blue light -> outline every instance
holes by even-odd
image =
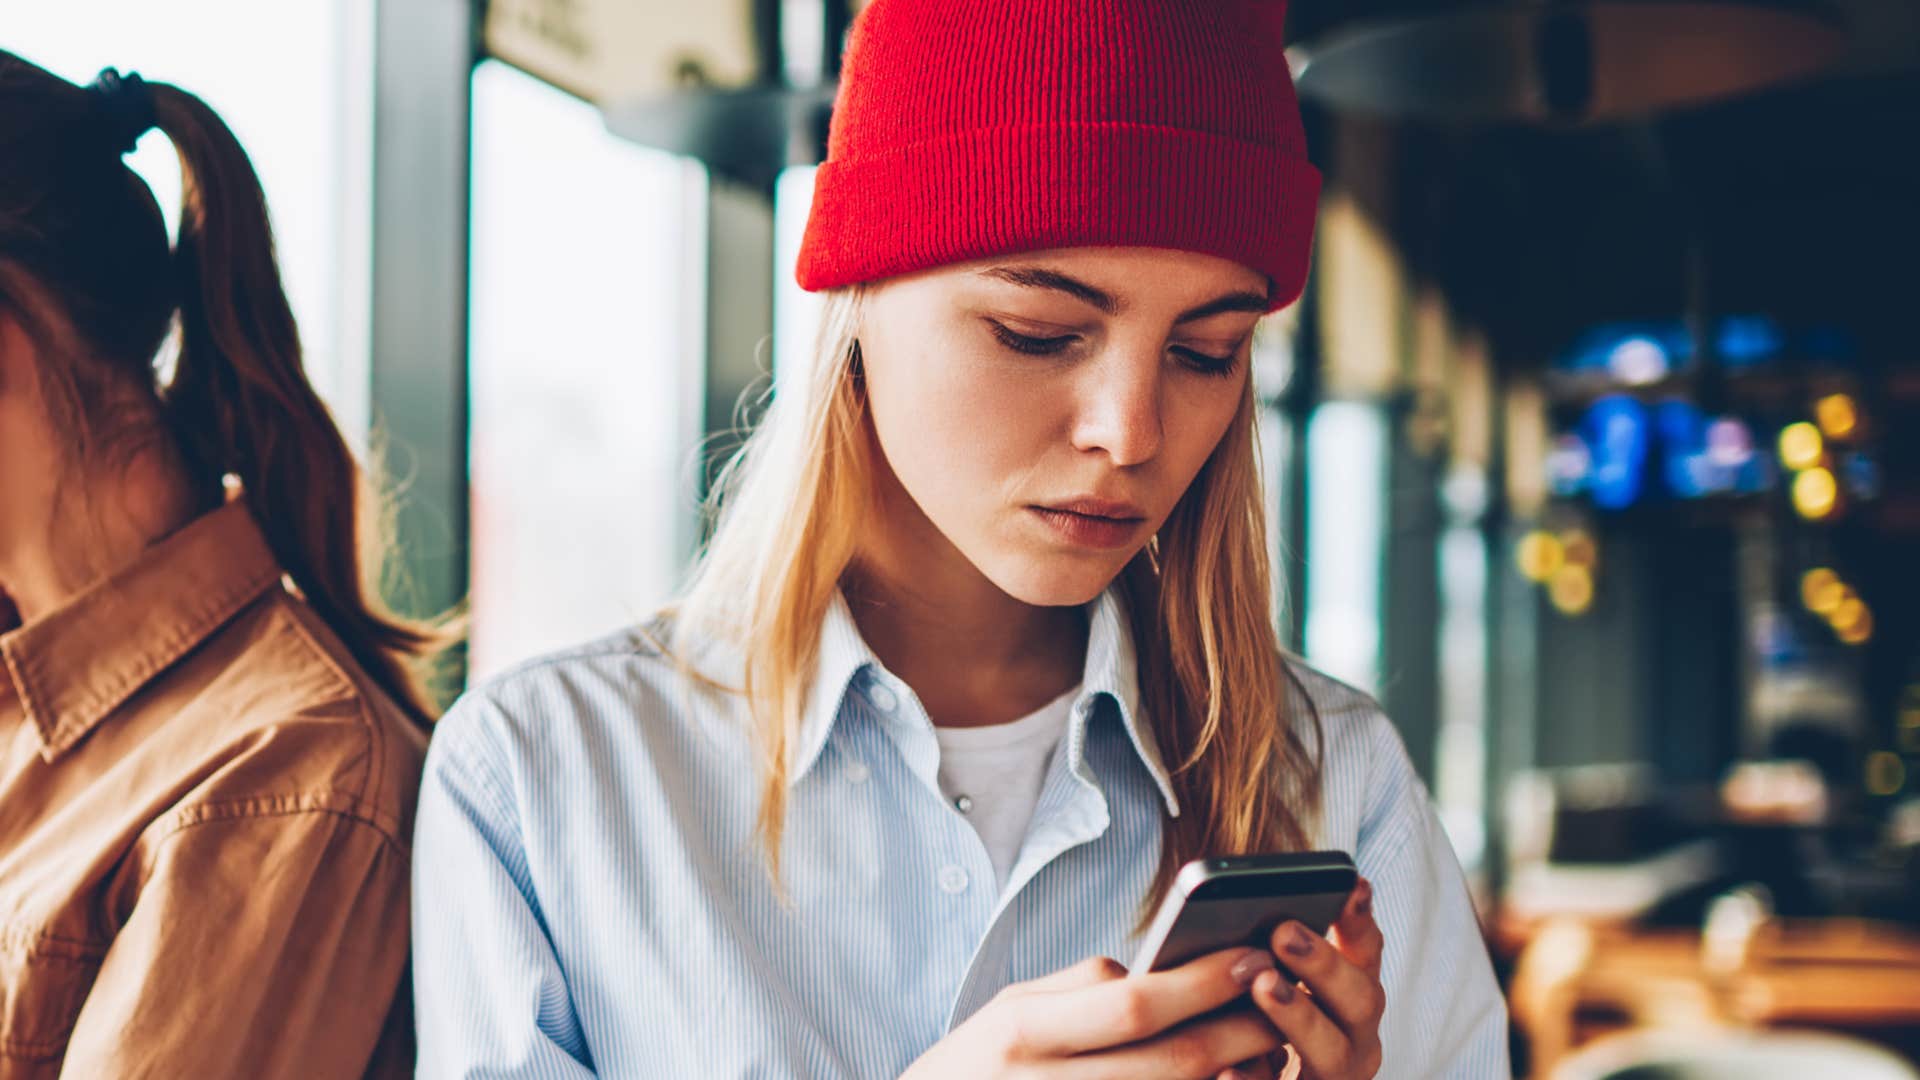
[[[1727,316],[1719,321],[1715,336],[1715,351],[1725,366],[1731,369],[1741,369],[1762,365],[1779,359],[1786,347],[1786,335],[1777,322],[1765,315]]]
[[[1639,401],[1624,395],[1610,395],[1595,401],[1583,421],[1585,442],[1594,456],[1589,486],[1594,504],[1602,509],[1623,510],[1639,499],[1643,485],[1643,475],[1651,442],[1647,410]]]
[[[1684,324],[1675,321],[1607,323],[1584,332],[1556,359],[1555,366],[1566,372],[1580,374],[1605,374],[1610,380],[1627,385],[1643,385],[1656,382],[1684,367],[1693,355],[1693,341]]]
[[[1848,454],[1842,465],[1842,474],[1845,479],[1847,488],[1857,499],[1870,500],[1879,496],[1881,489],[1881,471],[1877,463],[1863,453]]]
[[[1702,412],[1688,401],[1668,398],[1656,406],[1655,414],[1663,453],[1664,473],[1668,489],[1679,498],[1694,498],[1724,489],[1719,473],[1707,454],[1706,423]]]
[[[1592,470],[1592,455],[1585,441],[1576,433],[1558,436],[1547,460],[1547,472],[1550,488],[1555,495],[1565,497],[1578,496],[1585,488]]]

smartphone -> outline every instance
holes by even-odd
[[[1240,946],[1269,947],[1272,930],[1285,921],[1296,920],[1323,935],[1337,919],[1359,878],[1351,856],[1339,850],[1280,854],[1220,857],[1195,860],[1183,866],[1151,923],[1130,972],[1141,973],[1172,968],[1209,953]]]

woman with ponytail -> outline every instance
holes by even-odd
[[[440,633],[384,612],[371,584],[383,554],[366,481],[303,370],[298,334],[280,282],[263,194],[245,153],[219,117],[187,91],[109,72],[83,89],[0,51],[0,799],[0,1077],[351,1077],[410,1069],[405,983],[410,823],[433,704],[415,674],[442,644]],[[180,155],[183,204],[172,244],[153,194],[121,158],[149,128],[162,131]]]
[[[531,665],[470,693],[439,727],[423,783],[416,842],[416,1000],[424,1077],[1184,1078],[1296,1070],[1318,1080],[1506,1077],[1504,1011],[1461,874],[1398,735],[1372,701],[1281,654],[1273,617],[1248,355],[1256,321],[1301,294],[1318,190],[1281,44],[1278,0],[872,0],[854,24],[798,268],[801,285],[828,294],[817,350],[782,388],[723,485],[716,533],[679,604],[634,630]],[[1267,939],[1160,972],[1127,974],[1145,915],[1188,859],[1311,849],[1350,851],[1364,876],[1326,937],[1290,922]]]

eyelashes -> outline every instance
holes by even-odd
[[[1023,355],[1051,356],[1062,352],[1076,340],[1076,335],[1068,335],[1048,337],[1036,337],[1018,333],[993,320],[988,320],[988,324],[996,338],[1006,347]]]
[[[1020,354],[1031,356],[1053,356],[1061,354],[1078,340],[1078,335],[1067,335],[1039,337],[1019,333],[992,319],[986,321],[993,334],[1005,348]],[[1231,374],[1235,368],[1238,350],[1232,355],[1220,356],[1175,345],[1170,350],[1190,368],[1202,374],[1224,376]]]

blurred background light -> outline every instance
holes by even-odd
[[[1806,470],[1818,465],[1824,452],[1824,444],[1820,431],[1813,423],[1797,422],[1782,429],[1779,437],[1778,448],[1780,460],[1786,468],[1794,470]]]
[[[1792,497],[1796,510],[1807,520],[1819,520],[1827,518],[1834,512],[1837,502],[1838,489],[1836,480],[1830,471],[1819,466],[1802,472],[1793,480]]]

